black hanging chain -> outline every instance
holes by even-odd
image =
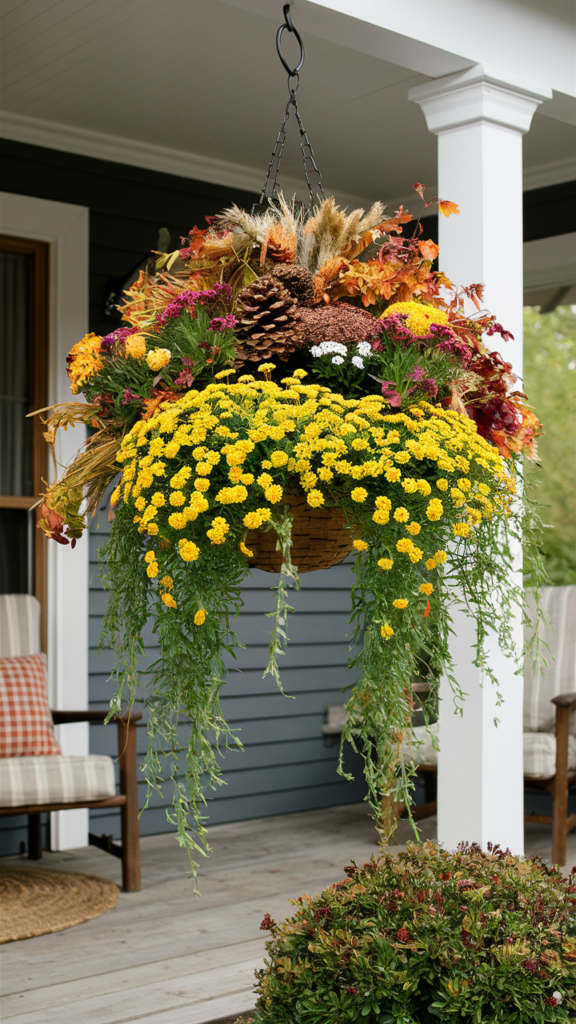
[[[299,86],[299,73],[305,60],[305,51],[302,38],[292,22],[289,3],[283,6],[284,22],[278,29],[276,36],[276,46],[279,57],[288,74],[289,99],[271,156],[263,187],[258,202],[254,204],[253,211],[266,200],[270,201],[278,198],[278,180],[283,152],[287,136],[286,127],[293,106],[300,133],[300,146],[305,176],[310,198],[310,208],[319,198],[326,199],[322,184],[322,177],[316,163],[313,150],[307,136],[297,105],[297,93]],[[290,68],[283,53],[281,42],[283,33],[285,29],[294,34],[300,46],[300,58],[295,68]],[[311,172],[317,176],[316,190],[313,188],[310,178]],[[267,190],[273,169],[274,173],[271,192],[267,197]]]

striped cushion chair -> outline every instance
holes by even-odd
[[[109,757],[101,755],[62,755],[51,725],[83,721],[103,723],[108,711],[54,711],[50,717],[45,689],[45,656],[40,651],[40,604],[35,597],[28,595],[0,595],[0,816],[28,814],[29,856],[34,860],[42,856],[40,818],[41,812],[83,807],[120,807],[122,816],[122,846],[114,843],[111,836],[89,836],[90,842],[122,858],[124,891],[140,891],[140,863],[137,798],[136,723],[143,715],[134,709],[128,721],[124,716],[118,722],[120,793],[116,793],[114,761]]]
[[[524,777],[529,784],[544,788],[551,792],[553,799],[552,817],[527,813],[526,820],[552,824],[552,860],[554,864],[564,865],[566,860],[566,835],[576,824],[576,814],[568,814],[568,787],[576,781],[576,585],[543,588],[542,605],[553,625],[553,630],[541,624],[539,628],[539,638],[548,644],[550,652],[542,651],[547,664],[543,670],[534,673],[531,658],[525,658],[524,721]],[[531,601],[530,613],[534,613],[534,602]]]

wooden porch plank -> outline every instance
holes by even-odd
[[[173,1019],[174,1011],[184,1010],[189,1015],[180,1019],[190,1021],[190,1010],[202,1008],[204,1014],[196,1019],[205,1020],[207,1004],[213,1004],[216,996],[249,996],[248,1008],[254,1005],[255,998],[251,993],[254,969],[262,965],[262,957],[258,956],[226,966],[221,966],[178,978],[123,988],[112,993],[107,991],[104,983],[99,994],[86,999],[79,990],[71,1001],[57,1005],[44,1006],[31,1012],[25,1010],[11,1016],[3,1012],[3,1020],[10,1020],[12,1024],[80,1024],[120,1024],[125,1021],[138,1020],[139,1016],[148,1019]],[[208,1005],[208,1012],[214,1008]]]

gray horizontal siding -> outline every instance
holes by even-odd
[[[261,678],[267,661],[270,623],[264,616],[274,607],[270,587],[277,583],[276,575],[253,570],[243,586],[244,607],[234,627],[246,649],[238,649],[236,659],[227,658],[227,681],[221,692],[222,710],[243,743],[245,751],[230,749],[219,754],[225,784],[207,792],[207,824],[213,824],[353,802],[363,798],[365,791],[360,757],[349,750],[346,767],[357,776],[352,784],[337,775],[338,747],[325,747],[321,731],[325,704],[344,702],[343,690],[354,682],[348,667],[351,568],[347,563],[301,576],[301,590],[290,593],[295,612],[289,619],[290,644],[280,664],[283,685],[288,696],[281,695],[271,678]],[[109,675],[114,658],[110,650],[97,651],[107,597],[98,574],[97,551],[110,532],[105,512],[100,510],[92,523],[90,541],[90,706],[106,707],[114,690]],[[171,788],[166,783],[162,800],[155,792],[141,818],[142,835],[171,830],[165,816]],[[117,756],[116,728],[91,726],[91,752]],[[92,831],[119,834],[119,812],[91,812]],[[158,656],[157,640],[149,627],[143,632],[147,652],[140,662],[144,695],[147,670]],[[146,729],[138,729],[138,754],[142,758],[147,746]],[[183,720],[179,727],[181,744],[185,747],[190,726]],[[144,777],[139,784],[139,802],[142,807],[147,794]]]

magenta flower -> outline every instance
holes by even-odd
[[[236,323],[236,318],[234,314],[227,314],[226,316],[213,318],[208,325],[208,329],[217,332],[222,332],[226,330],[233,329]]]
[[[127,406],[130,402],[135,401],[142,401],[141,397],[134,393],[128,388],[127,388],[124,393],[122,401],[122,405]]]

